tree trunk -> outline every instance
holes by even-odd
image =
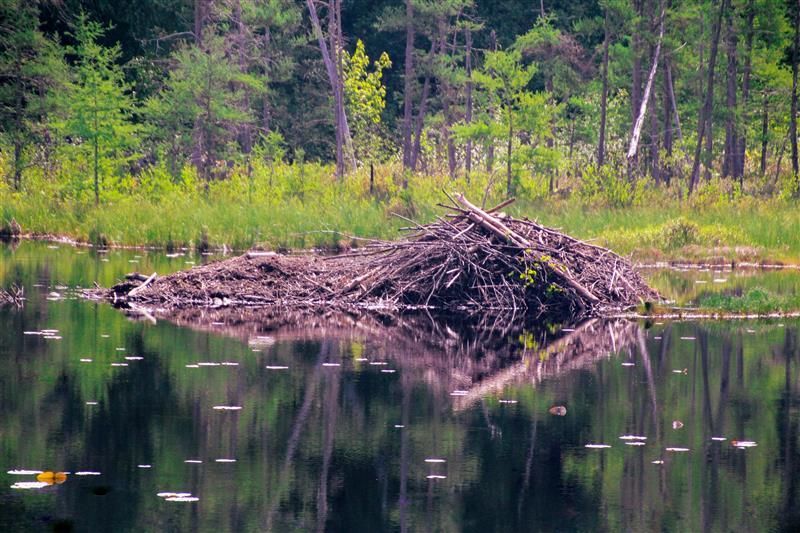
[[[650,99],[652,108],[649,114],[650,118],[650,168],[651,176],[657,185],[661,180],[660,144],[661,137],[658,116],[657,104],[659,100],[657,97],[657,91],[651,91]],[[666,115],[669,114],[667,110]]]
[[[728,59],[726,77],[726,130],[725,153],[723,165],[723,177],[739,178],[738,169],[738,157],[737,153],[739,145],[737,130],[737,76],[738,72],[737,51],[737,37],[734,27],[732,10],[728,9],[726,13],[726,38]]]
[[[752,54],[754,34],[754,22],[755,10],[753,0],[749,0],[747,6],[746,20],[745,53],[742,83],[741,122],[744,126],[741,129],[739,137],[739,147],[737,151],[737,168],[740,178],[740,188],[743,188],[743,179],[745,167],[747,142],[746,143],[748,118],[749,118],[748,106],[750,101],[750,82],[752,67]]]
[[[635,122],[627,155],[629,164],[634,162],[637,153],[639,140],[649,101],[653,83],[657,70],[664,33],[664,24],[665,12],[663,9],[660,16],[659,29],[659,35],[650,70],[642,99],[640,108]]]
[[[669,63],[667,58],[664,58],[664,74],[662,78],[664,83],[663,92],[663,144],[666,156],[666,160],[663,166],[662,178],[665,185],[669,187],[672,176],[673,133],[673,123],[672,102],[670,97],[671,83],[670,76],[668,75],[669,69]]]
[[[249,64],[247,49],[248,33],[242,16],[242,12],[240,0],[234,0],[232,16],[232,21],[236,29],[235,42],[239,69],[241,73],[246,74],[248,70]],[[252,148],[252,130],[250,122],[244,122],[239,124],[238,141],[247,163],[247,168],[248,178],[251,174],[251,168],[250,155]],[[239,104],[240,111],[245,114],[250,113],[250,92],[244,84],[239,84],[242,91],[242,98]]]
[[[513,135],[513,110],[509,104],[508,114],[509,126],[507,144],[507,196],[510,198],[513,194],[512,169],[512,157]]]
[[[711,181],[711,170],[714,162],[713,141],[713,86],[711,92],[711,98],[712,102],[706,115],[706,123],[705,130],[706,134],[705,139],[704,174],[704,178],[706,182]]]
[[[451,132],[451,128],[454,121],[451,111],[452,87],[450,83],[445,79],[440,80],[442,96],[442,110],[444,118],[444,123],[443,134],[445,141],[447,151],[448,169],[449,175],[451,179],[455,179],[456,171],[456,147]],[[441,34],[440,55],[446,55],[446,39],[450,30],[445,27],[445,22],[442,22]],[[457,46],[457,37],[458,33],[456,30],[453,34],[452,50],[456,50]]]
[[[262,129],[264,133],[268,133],[271,129],[272,112],[271,111],[271,103],[269,97],[269,92],[267,89],[264,93],[262,100]],[[265,30],[263,38],[264,48],[264,66],[265,72],[269,73],[271,60],[271,32],[268,26]],[[268,75],[266,79],[270,79]]]
[[[605,163],[605,143],[607,115],[608,83],[609,47],[610,35],[608,5],[605,9],[604,24],[603,58],[602,63],[602,86],[601,99],[600,120],[599,135],[597,153],[597,162],[600,167]]]
[[[210,162],[208,155],[208,141],[206,134],[203,115],[199,114],[195,117],[193,124],[192,137],[192,152],[190,158],[193,165],[202,179],[208,179],[208,166]],[[202,51],[206,51],[204,36],[204,29],[209,17],[212,0],[194,0],[194,37],[196,46]],[[198,102],[198,104],[207,108],[207,102]],[[207,72],[207,78],[211,75]],[[209,96],[207,93],[206,100]]]
[[[341,74],[341,45],[336,42],[340,30],[337,29],[337,11],[340,7],[336,0],[332,0],[329,16],[330,26],[329,30],[332,38],[334,58],[332,56],[323,33],[314,0],[306,0],[306,4],[309,10],[313,30],[317,38],[331,87],[334,100],[334,116],[336,136],[336,171],[338,180],[343,177],[346,165],[350,154],[345,154],[345,149],[352,146],[352,142],[346,116],[342,91],[343,82]]]
[[[794,28],[794,41],[792,63],[792,90],[791,103],[790,132],[792,156],[792,170],[795,179],[797,179],[799,171],[798,166],[797,111],[798,113],[798,63],[800,60],[800,0],[797,0],[795,7]]]
[[[99,138],[98,108],[97,95],[97,89],[95,85],[94,89],[93,114],[93,124],[94,128],[93,135],[94,184],[95,201],[95,205],[99,205]]]
[[[698,133],[697,142],[689,185],[688,194],[691,195],[695,188],[699,177],[699,169],[701,152],[704,135],[710,138],[711,134],[710,128],[711,124],[710,118],[713,100],[713,92],[714,76],[722,19],[725,12],[728,0],[722,0],[716,22],[713,26],[711,48],[708,66],[706,87],[704,103],[698,122]]]
[[[403,94],[404,104],[403,127],[402,133],[403,137],[403,166],[407,169],[412,168],[412,150],[413,88],[415,76],[413,61],[414,53],[414,36],[415,32],[413,22],[413,4],[412,0],[405,0],[406,8],[406,37],[405,54],[404,77],[404,90]]]
[[[766,172],[768,141],[768,123],[769,119],[768,112],[768,94],[765,90],[763,97],[762,125],[761,140],[760,172],[762,177],[764,176]]]
[[[674,124],[678,140],[683,140],[681,126],[677,103],[674,91],[674,83],[672,75],[671,63],[667,57],[665,60],[665,73],[668,93],[670,101],[670,106],[674,115]]]
[[[788,133],[784,138],[779,150],[777,154],[777,159],[774,177],[774,180],[777,181],[780,176],[782,167],[782,162],[786,147],[786,145],[789,140],[790,135]],[[791,133],[791,131],[788,132]]]
[[[472,35],[471,30],[468,26],[465,30],[465,66],[467,79],[466,84],[465,123],[469,125],[472,121],[473,107],[472,61],[471,57],[472,53]],[[472,140],[467,138],[465,147],[465,169],[467,182],[469,182],[472,165]]]
[[[344,46],[342,16],[341,12],[342,6],[342,0],[332,0],[335,4],[336,38],[337,45],[334,57],[336,59],[338,91],[340,102],[340,116],[342,132],[343,132],[345,153],[347,160],[354,171],[357,167],[357,162],[355,158],[355,149],[347,118],[345,106],[344,69]]]
[[[637,118],[640,113],[642,106],[642,69],[641,58],[643,25],[642,21],[643,7],[643,0],[633,0],[633,7],[639,21],[633,33],[632,40],[631,52],[633,56],[631,95],[631,127],[632,137],[636,127]],[[628,157],[629,169],[631,164],[636,162],[637,155],[635,152],[633,158]]]
[[[431,79],[431,75],[430,70],[437,51],[436,42],[435,38],[431,40],[431,47],[428,56],[426,68],[428,69],[423,84],[423,88],[414,128],[414,139],[411,162],[411,169],[416,170],[421,150],[421,136],[424,125],[424,121],[427,110],[427,103],[430,91]]]
[[[14,159],[13,163],[14,167],[13,186],[16,191],[21,189],[24,145],[23,120],[24,90],[24,86],[21,69],[21,65],[17,61],[15,90],[14,123],[13,145]]]
[[[494,165],[494,140],[490,136],[488,141],[488,145],[486,149],[486,169],[487,173],[491,173],[493,169]],[[490,49],[496,52],[498,48],[496,34],[495,30],[491,30],[490,35]],[[489,109],[490,113],[495,110]]]
[[[194,13],[193,29],[195,44],[202,49],[204,49],[204,44],[203,31],[209,17],[212,0],[194,0]]]

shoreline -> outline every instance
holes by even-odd
[[[148,244],[128,244],[112,243],[101,245],[66,235],[39,233],[27,233],[11,237],[0,237],[0,243],[8,244],[16,241],[49,242],[99,250],[142,250],[160,252],[191,252],[200,255],[239,255],[252,251],[273,251],[285,255],[327,255],[347,251],[341,248],[329,247],[289,248],[280,248],[276,250],[270,250],[260,246],[256,246],[246,249],[230,248],[225,245],[210,245],[205,251],[199,251],[196,247],[184,246],[173,247]],[[800,257],[787,261],[774,259],[752,260],[740,260],[724,258],[700,259],[695,260],[682,257],[664,260],[662,255],[657,259],[636,258],[631,261],[635,269],[646,270],[669,269],[689,269],[693,270],[714,269],[728,271],[739,269],[762,270],[800,270]],[[343,233],[345,237],[354,241],[385,242],[381,240],[362,237],[350,236]],[[390,242],[400,241],[403,237],[399,234],[397,239],[385,241]],[[629,257],[639,255],[635,251],[625,255]],[[358,245],[351,249],[360,249]]]

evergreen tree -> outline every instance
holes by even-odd
[[[100,167],[112,171],[119,170],[118,166],[132,156],[132,150],[136,147],[139,128],[132,121],[134,102],[118,60],[122,51],[118,45],[107,47],[99,43],[107,30],[99,23],[88,19],[87,14],[81,13],[77,19],[73,35],[76,44],[67,48],[67,52],[75,57],[75,67],[71,77],[64,90],[57,95],[63,115],[58,124],[59,131],[81,147],[86,158],[91,162],[95,203],[100,203]]]
[[[52,89],[63,83],[66,73],[61,50],[58,45],[44,35],[39,29],[39,11],[36,3],[20,0],[0,0],[0,20],[4,22],[0,35],[0,125],[12,146],[13,157],[11,182],[16,190],[22,186],[22,173],[28,163],[29,153],[28,147],[36,140],[42,142],[46,133],[43,128],[43,122],[50,111],[49,95]]]

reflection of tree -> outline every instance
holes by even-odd
[[[783,345],[781,352],[784,360],[784,371],[783,390],[779,402],[777,420],[777,430],[781,437],[782,448],[780,458],[782,465],[781,513],[784,521],[786,531],[795,530],[800,526],[800,512],[798,508],[797,496],[798,478],[800,474],[800,457],[798,457],[798,418],[796,413],[798,402],[793,386],[792,363],[797,353],[797,335],[795,331],[787,329],[785,333]]]
[[[7,376],[0,384],[3,419],[14,430],[32,424],[30,457],[45,457],[54,446],[36,435],[67,435],[63,452],[85,465],[102,449],[105,456],[96,468],[115,473],[114,490],[104,510],[94,506],[86,523],[97,524],[131,501],[116,523],[161,530],[185,527],[252,530],[387,530],[687,530],[755,529],[766,522],[791,523],[797,501],[798,437],[795,330],[762,329],[759,335],[742,335],[734,325],[680,323],[649,329],[625,321],[583,323],[568,331],[555,327],[491,335],[450,321],[432,323],[427,317],[297,317],[285,312],[274,321],[207,310],[175,320],[193,320],[200,333],[161,324],[156,327],[118,321],[103,306],[91,309],[100,323],[75,327],[68,354],[91,353],[97,334],[111,324],[128,345],[147,357],[142,365],[111,371],[103,366],[51,368],[53,352],[28,351],[17,362],[20,382],[37,390],[29,394]],[[153,462],[160,489],[188,489],[201,496],[202,506],[171,507],[168,515],[133,463]],[[759,441],[758,448],[743,451],[707,440],[716,432]],[[189,370],[187,363],[224,358],[241,362],[235,369]],[[446,481],[427,480],[429,456],[446,456]],[[627,447],[616,439],[625,432],[648,435],[647,446]],[[244,410],[225,414],[210,410],[213,401],[241,404]],[[100,398],[109,411],[76,409],[86,400]],[[584,443],[606,441],[614,447],[602,452],[586,451]],[[64,508],[93,505],[88,494],[64,503]],[[213,458],[234,455],[239,462],[229,467],[214,466]],[[670,455],[662,450],[669,445],[686,445],[692,452]],[[243,341],[268,336],[255,355]],[[567,417],[547,414],[552,405],[567,405]],[[264,362],[291,366],[288,372],[268,372]],[[198,455],[207,462],[200,467],[184,465],[183,460]],[[371,367],[359,358],[388,361],[387,367]],[[322,368],[321,361],[342,362],[342,368]],[[685,429],[671,430],[671,420],[683,420]],[[518,400],[518,405],[498,404],[497,397]],[[449,396],[454,389],[467,390],[467,396]],[[666,465],[652,465],[651,460],[664,457]],[[396,369],[396,374],[381,374],[379,368]],[[635,367],[621,367],[621,360],[635,362]]]

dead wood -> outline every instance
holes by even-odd
[[[16,307],[23,307],[25,299],[23,287],[13,286],[7,290],[0,287],[0,306],[7,305],[12,305]]]
[[[479,315],[490,314],[508,318],[539,316],[557,319],[604,315],[660,299],[626,259],[600,246],[586,243],[527,219],[516,219],[499,212],[509,201],[487,211],[477,207],[460,195],[449,196],[448,214],[427,225],[414,224],[411,235],[394,242],[371,241],[356,253],[333,257],[300,256],[254,253],[157,278],[138,276],[98,295],[120,302],[155,304],[167,307],[280,306],[317,308],[406,310],[424,308]]]

